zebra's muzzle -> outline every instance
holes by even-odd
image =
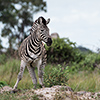
[[[52,39],[50,38],[48,38],[47,43],[46,42],[47,46],[51,46],[52,42]]]

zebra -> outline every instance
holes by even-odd
[[[43,17],[39,17],[33,24],[33,25],[30,31],[30,35],[25,39],[23,41],[19,48],[19,50],[18,50],[20,58],[21,58],[20,71],[18,75],[17,80],[13,88],[13,92],[15,92],[17,89],[18,84],[21,79],[22,79],[24,70],[27,65],[27,68],[29,72],[32,79],[32,81],[35,89],[37,84],[37,80],[34,70],[37,65],[38,72],[39,82],[42,87],[44,87],[43,80],[43,72],[44,74],[43,70],[46,64],[46,50],[44,46],[44,45],[43,41],[44,42],[48,45],[46,46],[50,46],[52,44],[52,40],[50,35],[49,34],[49,27],[48,29],[47,25],[50,21],[50,19],[49,19],[46,21]]]

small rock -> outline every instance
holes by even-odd
[[[7,91],[11,91],[12,89],[12,88],[8,86],[5,86],[0,89],[0,93],[7,92]]]
[[[59,34],[57,33],[52,33],[51,35],[51,39],[52,38],[56,39],[59,38]]]
[[[91,92],[87,92],[86,95],[88,97],[92,96],[91,95]]]
[[[80,91],[76,93],[78,94],[76,95],[81,95],[86,94],[86,91]]]

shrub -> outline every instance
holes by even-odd
[[[44,82],[45,86],[50,87],[54,85],[66,85],[66,83],[68,80],[68,67],[64,68],[60,65],[59,65],[56,67],[54,66],[50,68],[47,70],[45,70],[44,77]]]
[[[59,38],[57,39],[53,39],[53,42],[51,46],[49,47],[46,46],[47,54],[47,60],[48,62],[57,63],[63,63],[64,62],[69,63],[71,61],[80,61],[82,58],[81,52],[80,54],[78,48],[77,50],[75,44],[77,44],[72,42],[67,38]]]
[[[91,71],[95,69],[96,67],[97,69],[100,63],[100,54],[92,53],[93,54],[89,53],[91,54],[87,54],[84,59],[79,62],[80,63],[74,62],[73,61],[70,65],[69,70],[71,72],[75,72],[83,70],[87,70]]]
[[[100,54],[92,53],[94,54],[88,54],[83,61],[83,64],[81,61],[81,63],[85,69],[88,69],[93,70],[97,67],[100,62]]]

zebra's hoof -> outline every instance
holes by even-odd
[[[13,89],[10,93],[15,93],[19,91],[17,89]]]
[[[43,86],[42,84],[42,88],[45,88],[44,84]]]

